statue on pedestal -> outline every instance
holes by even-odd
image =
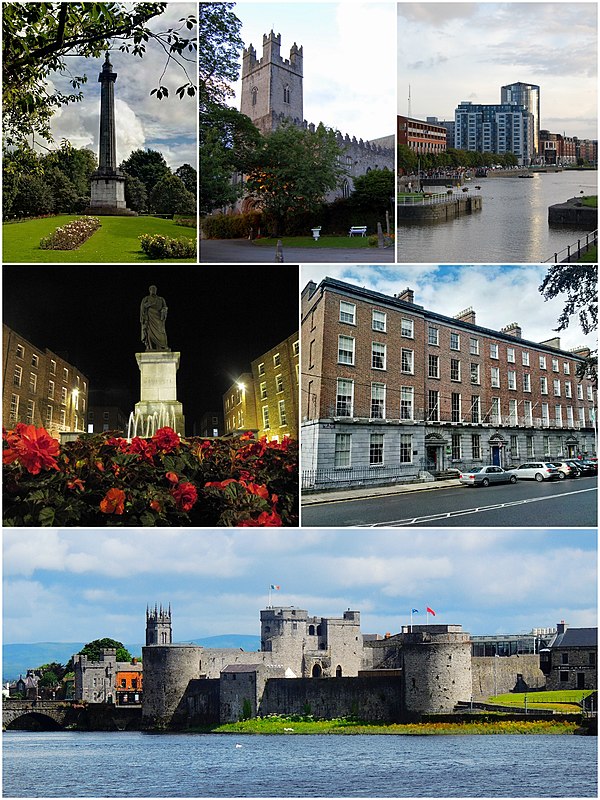
[[[165,299],[157,295],[157,286],[150,286],[148,295],[141,301],[140,312],[141,334],[141,339],[144,344],[147,351],[167,351],[171,349],[168,346],[166,333],[165,322],[168,310]]]

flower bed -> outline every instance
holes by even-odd
[[[92,236],[94,232],[100,228],[101,224],[99,219],[95,217],[84,216],[55,229],[49,236],[41,239],[40,244],[40,249],[67,250],[73,250],[79,247]]]
[[[266,526],[298,526],[298,449],[295,440],[286,439],[281,443],[256,440],[250,432],[236,439],[181,439],[171,428],[162,428],[150,439],[134,438],[130,441],[107,434],[85,435],[62,446],[43,429],[19,423],[13,431],[3,432],[4,495],[3,524],[7,526],[231,526],[243,527]]]
[[[141,249],[151,258],[155,259],[178,258],[188,258],[196,256],[196,241],[185,237],[177,238],[173,238],[158,234],[154,235],[148,234],[143,234],[139,237],[141,244]]]

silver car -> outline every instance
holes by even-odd
[[[517,478],[514,472],[502,469],[501,467],[493,465],[490,465],[481,467],[477,466],[471,470],[465,470],[459,474],[459,480],[461,484],[476,486],[486,486],[496,483],[517,483]]]
[[[539,482],[546,480],[560,479],[559,470],[551,462],[528,462],[519,466],[515,469],[515,473],[519,479],[534,479]]]

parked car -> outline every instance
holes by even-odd
[[[571,461],[561,461],[559,462],[552,462],[554,466],[558,469],[559,473],[559,479],[563,479],[567,477],[574,478],[580,477],[583,471]]]
[[[459,473],[459,480],[461,484],[476,486],[487,486],[493,483],[517,483],[517,478],[513,471],[505,470],[498,466],[492,465],[477,467],[470,470]]]
[[[517,466],[515,473],[518,479],[534,479],[537,481],[556,479],[560,479],[559,471],[551,462],[528,462]]]
[[[573,464],[581,471],[584,476],[589,476],[597,474],[597,463],[586,459],[578,459],[568,462]]]

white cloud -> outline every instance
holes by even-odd
[[[561,296],[546,302],[538,290],[547,271],[547,267],[532,265],[507,268],[496,265],[484,265],[444,268],[430,265],[422,266],[412,265],[385,267],[365,267],[317,265],[305,265],[301,269],[302,287],[311,279],[318,284],[323,277],[327,276],[392,296],[408,286],[414,291],[416,304],[433,311],[452,317],[471,305],[475,311],[478,326],[498,330],[513,322],[520,323],[523,339],[539,342],[558,336],[563,350],[585,345],[596,349],[596,337],[583,335],[577,317],[572,317],[568,328],[558,333],[554,331],[565,300]]]

